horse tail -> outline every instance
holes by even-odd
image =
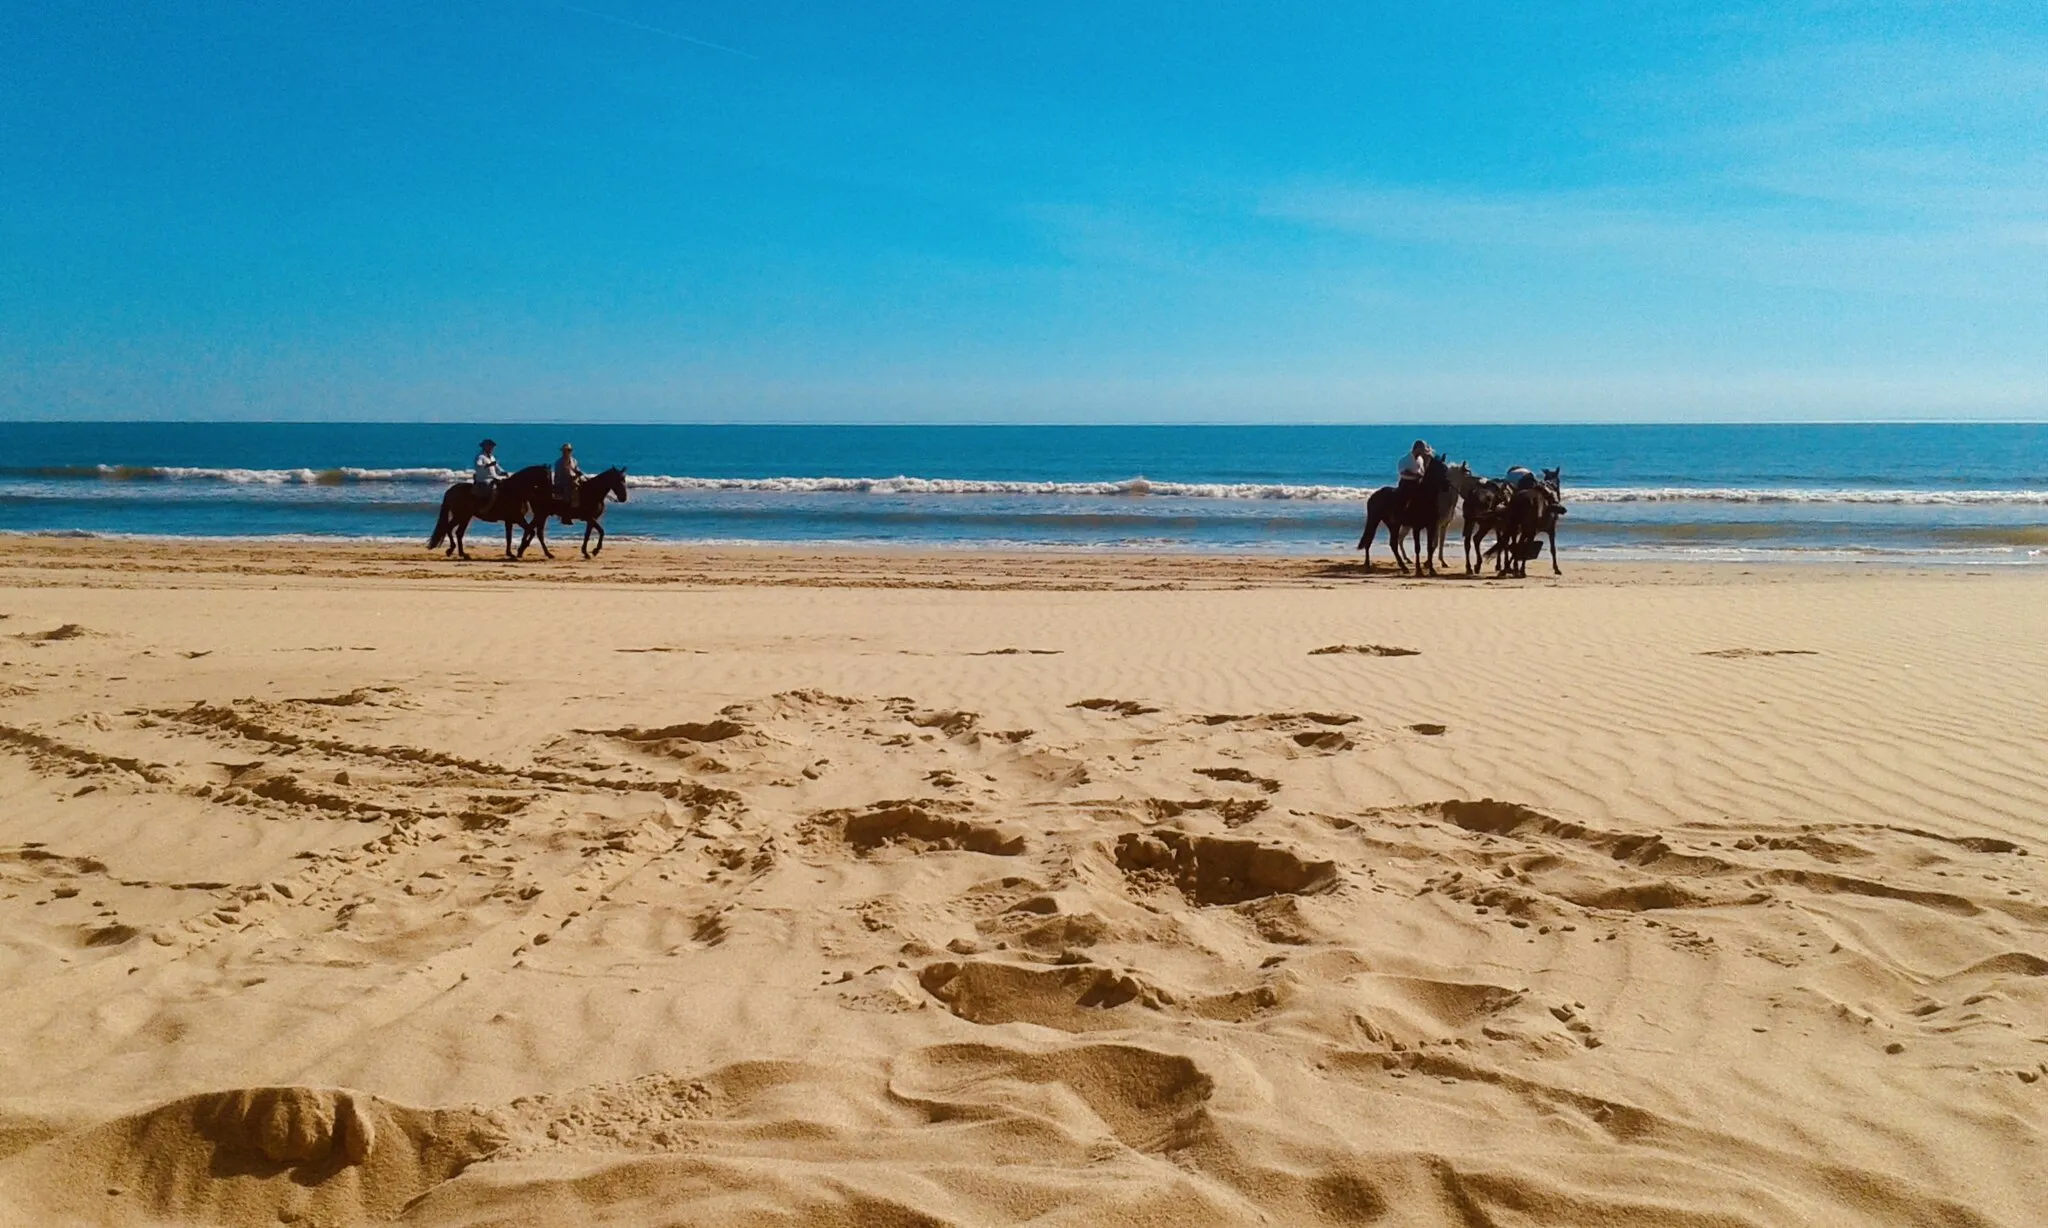
[[[452,530],[453,518],[450,507],[453,497],[452,492],[444,496],[435,527],[430,536],[428,546],[430,550],[441,546]]]

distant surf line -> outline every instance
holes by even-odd
[[[1136,476],[1114,480],[1084,481],[977,479],[899,475],[887,477],[798,476],[745,477],[740,476],[629,475],[628,484],[637,489],[685,492],[747,492],[769,494],[855,494],[893,496],[986,496],[1147,497],[1257,501],[1349,502],[1366,499],[1376,487],[1364,485],[1177,481]],[[1566,475],[1567,503],[1670,503],[1923,505],[1930,506],[2048,506],[2048,489],[1954,489],[1881,487],[1747,486],[1618,486],[1574,485]],[[100,464],[0,468],[0,481],[29,479],[119,482],[186,482],[257,486],[342,486],[362,484],[453,483],[468,476],[463,471],[433,467],[258,468]]]

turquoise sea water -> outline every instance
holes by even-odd
[[[426,540],[444,486],[463,477],[481,435],[492,434],[508,468],[551,460],[562,441],[574,442],[586,470],[625,464],[633,497],[606,517],[618,540],[874,543],[895,545],[1335,553],[1353,547],[1366,493],[1392,480],[1395,464],[1416,436],[1487,474],[1518,464],[1562,468],[1569,513],[1560,540],[1568,557],[1855,558],[2022,564],[2048,561],[2048,425],[1552,426],[1149,426],[1047,427],[645,426],[0,423],[0,532],[205,535],[298,535]]]

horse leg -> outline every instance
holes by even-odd
[[[455,522],[455,526],[451,533],[451,548],[455,556],[467,562],[470,558],[466,551],[466,532],[471,522],[469,517],[462,517]]]
[[[1547,534],[1554,575],[1562,575],[1561,568],[1558,563],[1555,530],[1555,521],[1548,528]]]
[[[598,520],[593,519],[589,524],[589,528],[597,533],[597,543],[591,550],[591,557],[596,557],[601,551],[607,534]]]
[[[518,556],[523,559],[525,552],[541,534],[545,525],[545,514],[529,507],[528,512],[529,518],[520,522],[521,540],[518,549]],[[546,553],[546,542],[542,539],[543,552]]]
[[[1364,564],[1366,575],[1370,575],[1372,568],[1370,552],[1373,540],[1377,535],[1379,524],[1377,520],[1369,511],[1367,515],[1364,531],[1356,548],[1365,551]]]

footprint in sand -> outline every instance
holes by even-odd
[[[1790,656],[1801,656],[1820,655],[1817,651],[1796,649],[1761,649],[1741,647],[1702,651],[1696,655],[1707,657],[1725,659],[1743,659]]]
[[[1129,1015],[1138,1010],[1159,1008],[1161,1000],[1153,989],[1135,977],[1096,965],[1033,967],[972,959],[964,962],[944,961],[927,965],[919,974],[920,985],[959,1018],[988,1025],[1022,1021],[1073,1032],[1129,1027],[1135,1022]]]
[[[1249,822],[1268,809],[1271,803],[1263,798],[1239,798],[1178,800],[1154,798],[1145,802],[1146,813],[1154,820],[1172,819],[1191,811],[1205,811],[1215,814],[1228,827],[1237,827]]]
[[[1286,849],[1247,840],[1192,835],[1172,828],[1145,832],[1127,832],[1118,838],[1114,851],[1115,862],[1128,881],[1143,891],[1171,887],[1197,905],[1228,905],[1268,896],[1314,894],[1334,890],[1341,881],[1335,862],[1304,859]]]
[[[1009,834],[994,826],[951,817],[943,812],[961,805],[935,799],[927,802],[883,802],[857,814],[841,812],[840,823],[844,839],[861,853],[873,853],[887,846],[904,846],[923,851],[966,851],[1001,856],[1015,856],[1025,851],[1026,843],[1022,835]]]
[[[40,632],[22,633],[14,637],[23,641],[38,645],[81,638],[94,634],[79,624],[67,623],[55,628]]]
[[[1132,717],[1155,713],[1160,710],[1156,707],[1145,705],[1136,701],[1101,698],[1089,698],[1070,704],[1070,708],[1102,711],[1121,716]]]
[[[1194,768],[1195,773],[1217,781],[1257,785],[1265,793],[1277,793],[1281,788],[1281,782],[1274,778],[1259,776],[1241,768],[1227,767],[1218,768]]]
[[[1306,749],[1332,752],[1347,749],[1353,745],[1351,741],[1343,735],[1332,731],[1309,731],[1292,734],[1292,739],[1295,744]]]

